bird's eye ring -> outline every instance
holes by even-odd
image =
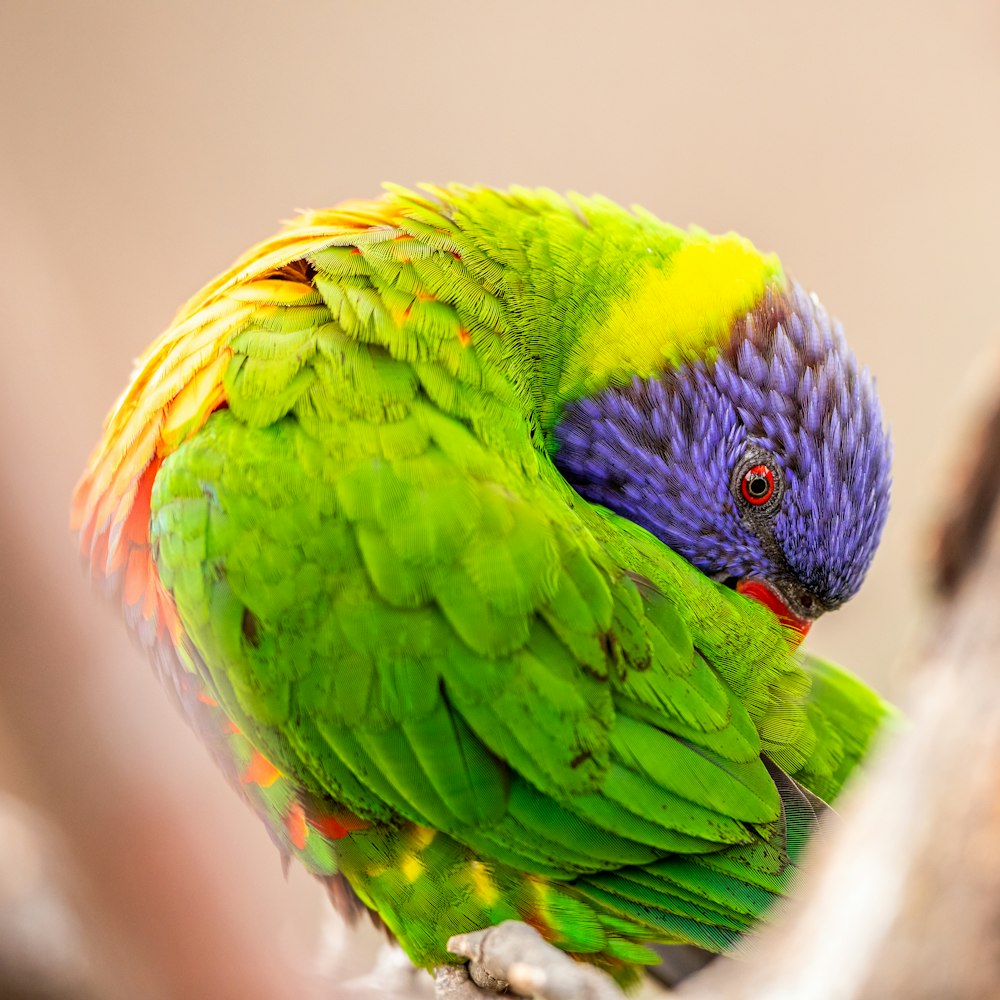
[[[761,506],[767,503],[773,496],[775,487],[774,476],[770,468],[766,465],[760,464],[752,467],[746,472],[741,481],[741,492],[744,499],[753,506]]]

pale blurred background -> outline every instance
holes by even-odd
[[[377,193],[381,180],[543,185],[637,202],[674,223],[737,230],[770,250],[843,321],[854,349],[876,374],[895,441],[894,512],[865,589],[847,609],[816,625],[808,643],[905,701],[905,658],[919,636],[925,599],[922,567],[934,514],[984,377],[997,376],[1000,137],[1000,13],[994,2],[803,3],[527,2],[180,2],[5,0],[0,25],[0,276],[0,417],[4,431],[0,451],[0,783],[46,812],[72,845],[81,904],[98,941],[98,979],[108,996],[281,996],[288,968],[302,968],[315,953],[323,896],[300,872],[286,884],[267,836],[230,793],[172,711],[113,611],[90,592],[66,526],[69,492],[134,359],[191,293],[295,210]]]

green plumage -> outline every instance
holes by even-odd
[[[553,466],[551,431],[565,402],[627,378],[631,354],[610,361],[593,346],[634,296],[636,323],[645,323],[642,289],[651,270],[668,271],[680,248],[716,244],[599,200],[568,202],[546,194],[454,190],[440,203],[407,193],[393,194],[381,225],[346,231],[304,262],[312,292],[289,304],[250,283],[228,293],[252,307],[234,337],[223,382],[226,405],[164,460],[154,482],[150,534],[159,579],[174,600],[207,686],[242,733],[310,800],[329,803],[372,825],[330,842],[313,870],[342,873],[421,965],[445,962],[447,936],[507,918],[528,919],[570,952],[591,956],[620,975],[652,958],[642,942],[687,941],[717,950],[731,945],[782,892],[809,829],[809,800],[793,782],[775,782],[775,765],[828,800],[863,753],[885,710],[867,690],[826,664],[794,658],[772,614],[703,575],[644,530],[575,494]],[[710,327],[664,345],[661,362],[715,350]],[[782,283],[776,263],[757,257],[764,284]]]

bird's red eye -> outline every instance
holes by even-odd
[[[747,502],[755,506],[763,505],[771,498],[774,492],[774,477],[767,465],[756,465],[749,469],[744,476],[741,483],[741,491],[744,498]]]

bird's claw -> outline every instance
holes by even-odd
[[[483,1000],[486,990],[493,994],[507,992],[537,1000],[622,1000],[623,995],[611,979],[595,967],[577,962],[547,942],[531,927],[521,922],[509,921],[494,927],[453,937],[447,942],[450,953],[469,959],[468,967],[444,966],[435,971],[437,1000]]]

